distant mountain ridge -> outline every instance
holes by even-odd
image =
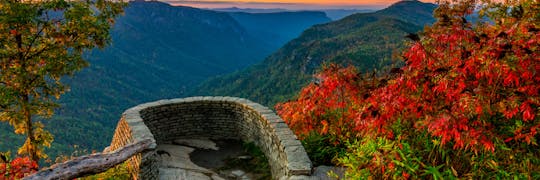
[[[422,26],[426,23],[433,23],[436,21],[433,17],[433,10],[438,6],[431,3],[423,3],[417,0],[403,0],[391,5],[389,7],[376,12],[374,14],[385,16],[388,16],[392,18],[396,18],[413,24],[422,25]]]
[[[208,9],[211,10],[223,12],[236,12],[255,13],[273,13],[286,12],[290,11],[290,10],[279,8],[259,9],[261,8],[243,8],[235,7],[232,7],[228,8],[212,8]]]
[[[311,11],[324,12],[329,19],[334,20],[338,20],[347,16],[357,13],[366,13],[376,11],[372,9],[320,9],[318,10],[309,10]],[[299,12],[296,10],[292,10],[276,8],[268,9],[246,8],[231,7],[229,8],[220,8],[210,9],[212,10],[226,12],[234,12],[255,13],[269,13],[290,12]]]
[[[369,9],[326,9],[321,11],[325,12],[327,16],[333,20],[339,20],[345,17],[358,13],[368,13],[376,11],[377,10]]]
[[[392,59],[392,55],[398,53],[400,49],[404,47],[405,37],[408,33],[413,33],[421,30],[425,24],[435,22],[431,14],[437,5],[415,1],[402,1],[382,10],[371,13],[358,13],[330,23],[315,26],[307,30],[299,37],[291,41],[275,53],[269,56],[261,63],[234,73],[212,79],[202,84],[197,90],[189,94],[194,95],[223,95],[243,97],[270,106],[279,101],[284,101],[292,97],[305,85],[310,82],[311,76],[323,63],[332,62],[345,65],[353,64],[363,71],[371,70],[389,64]]]
[[[298,11],[294,12],[286,12],[264,13],[256,13],[234,12],[229,13],[234,19],[250,33],[250,35],[259,39],[263,42],[272,45],[272,48],[278,49],[279,48],[289,41],[297,37],[306,29],[316,24],[322,24],[332,21],[326,15],[325,13],[316,11]]]

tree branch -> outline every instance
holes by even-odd
[[[48,51],[54,48],[50,48],[50,46],[47,46],[45,47],[44,47],[40,50],[35,52],[34,54],[28,55],[27,55],[26,59],[31,59],[35,57],[40,55],[42,53],[46,51]]]
[[[102,153],[94,154],[78,157],[72,160],[63,163],[57,164],[24,178],[24,180],[32,180],[55,179],[72,179],[103,172],[121,163],[139,153],[154,149],[150,147],[155,142],[151,139],[146,139],[139,142],[130,144],[122,148],[110,153]]]
[[[36,41],[40,36],[41,33],[43,33],[43,31],[45,28],[46,27],[42,27],[34,36],[30,44],[29,44],[23,57],[25,57],[26,58],[29,54]],[[39,24],[37,26],[39,29]],[[45,26],[44,24],[43,26]]]

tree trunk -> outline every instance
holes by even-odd
[[[35,139],[33,126],[32,117],[31,111],[29,106],[30,102],[29,97],[28,95],[24,95],[23,98],[24,103],[23,106],[23,119],[26,126],[27,139],[26,139],[29,143],[26,150],[30,157],[33,161],[37,162],[39,161],[39,157],[37,153],[37,150],[35,146],[36,139]]]
[[[152,150],[151,146],[156,142],[151,139],[146,139],[141,141],[127,145],[122,148],[110,153],[102,153],[94,154],[78,157],[69,161],[51,166],[51,167],[43,169],[36,173],[24,178],[24,180],[38,180],[61,179],[72,179],[103,172],[119,164],[137,154],[145,151]]]
[[[33,126],[31,109],[30,106],[31,102],[30,101],[30,96],[29,83],[28,84],[29,79],[26,74],[21,85],[22,89],[18,89],[22,96],[22,103],[21,107],[23,118],[23,122],[26,127],[26,132],[27,136],[26,141],[29,142],[26,150],[30,157],[33,161],[37,162],[39,161],[39,157],[37,153],[37,150],[35,146],[36,139],[35,139]],[[18,58],[21,64],[22,71],[26,71],[26,64],[27,60],[24,56],[25,53],[23,49],[23,39],[22,34],[18,33],[15,36],[18,49]]]

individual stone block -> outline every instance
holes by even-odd
[[[304,148],[301,146],[289,146],[285,148],[285,153],[287,157],[287,162],[288,174],[291,175],[309,175],[311,174],[312,164],[306,153]]]

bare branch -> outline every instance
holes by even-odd
[[[26,58],[29,54],[36,41],[40,36],[41,32],[42,34],[44,29],[45,29],[44,24],[43,26],[34,36],[31,43],[29,44],[23,57],[25,57]],[[40,25],[38,23],[37,27],[39,28]]]

